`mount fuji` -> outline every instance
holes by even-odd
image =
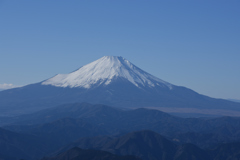
[[[58,87],[83,88],[89,89],[97,86],[104,85],[106,86],[112,83],[115,79],[119,79],[119,78],[132,83],[134,85],[139,88],[150,87],[160,86],[165,87],[171,89],[173,85],[155,77],[142,70],[131,63],[127,60],[121,57],[113,56],[105,56],[93,62],[82,67],[74,72],[67,74],[59,74],[43,82],[42,81],[42,85],[50,85]]]
[[[240,103],[231,102],[226,100],[207,97],[187,88],[174,85],[164,81],[142,70],[124,58],[115,56],[105,56],[72,72],[68,74],[59,74],[53,77],[38,83],[32,84],[18,88],[6,90],[0,92],[0,116],[17,115],[35,112],[41,110],[65,103],[86,102],[94,104],[102,104],[125,108],[137,108],[142,107],[158,109],[167,112],[198,114],[225,115],[240,116]]]

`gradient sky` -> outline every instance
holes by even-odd
[[[74,0],[0,0],[0,87],[25,85],[42,81],[60,73],[68,73],[105,55],[112,55],[121,56],[127,59],[137,66],[155,76],[173,84],[190,88],[198,92],[212,97],[240,99],[240,8],[240,0],[227,0],[172,0],[168,1],[152,0]]]

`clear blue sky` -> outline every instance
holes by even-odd
[[[60,73],[68,73],[105,55],[117,55],[125,58],[144,70],[160,78],[173,84],[190,88],[198,92],[212,97],[240,99],[240,8],[240,0],[174,0],[167,1],[155,0],[63,0],[0,0],[0,86],[4,84],[23,85],[39,82]]]

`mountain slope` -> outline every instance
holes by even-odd
[[[135,108],[144,107],[157,108],[166,112],[193,113],[219,115],[223,115],[240,116],[240,103],[231,102],[226,100],[211,98],[197,93],[188,88],[176,86],[155,77],[135,66],[125,59],[121,57],[106,56],[102,58],[82,67],[74,72],[67,74],[60,74],[41,82],[18,88],[6,90],[0,92],[0,116],[9,116],[35,112],[47,108],[66,103],[85,102],[96,104],[104,104],[117,107],[126,108]]]
[[[215,149],[210,151],[211,155],[212,154],[214,158],[214,160],[236,160],[240,159],[240,143],[238,142],[234,142],[236,143],[231,143],[221,144],[216,148]]]
[[[95,150],[87,150],[81,149],[77,147],[75,147],[71,149],[58,155],[54,157],[46,158],[41,159],[44,160],[81,160],[79,159],[84,160],[142,160],[139,158],[137,158],[133,156],[123,156],[115,155],[105,151]]]
[[[66,137],[65,140],[75,140],[73,138],[78,138],[86,136],[101,135],[119,135],[138,130],[151,130],[173,139],[182,143],[192,143],[203,147],[207,147],[210,145],[214,145],[220,142],[230,142],[240,140],[240,117],[225,117],[208,119],[194,118],[179,118],[157,110],[141,108],[132,110],[123,110],[103,105],[93,105],[85,103],[66,104],[28,115],[20,116],[13,120],[15,125],[5,126],[4,128],[14,131],[38,135],[52,135],[52,139],[60,138],[57,141],[62,137]],[[70,135],[70,131],[76,131]],[[63,128],[67,126],[67,130]]]
[[[28,134],[23,134],[17,133],[0,128],[0,159],[12,160],[23,159],[30,159],[28,160],[36,159],[43,156],[49,151],[52,151],[48,149],[50,148],[54,149],[51,143],[46,140],[39,137]]]
[[[160,135],[154,132],[145,130],[141,131],[132,132],[122,136],[118,137],[103,137],[83,138],[63,148],[54,154],[62,153],[73,147],[87,148],[102,150],[121,155],[134,155],[139,157],[145,160],[227,160],[225,159],[234,160],[239,159],[240,155],[240,142],[219,144],[216,148],[206,149],[201,149],[194,145],[189,143],[180,145],[172,142],[166,139]]]
[[[63,152],[75,146],[82,148],[92,148],[107,151],[115,154],[122,155],[133,155],[141,158],[144,160],[190,160],[194,159],[199,160],[209,160],[210,158],[207,152],[191,144],[177,145],[158,134],[152,131],[145,130],[143,131],[138,131],[129,133],[124,135],[120,137],[112,138],[101,137],[95,138],[83,138],[74,143],[71,144],[54,154]]]
[[[114,139],[110,142],[104,145],[103,150],[113,151],[113,153],[124,155],[128,154],[137,156],[143,159],[153,159],[151,160],[158,159],[172,159],[176,149],[176,146],[172,143],[166,139],[154,132],[150,131],[141,131],[139,132],[133,132],[116,139]]]
[[[36,125],[30,126],[26,126],[25,130],[24,128],[24,133],[28,133],[34,135],[38,135],[38,137],[41,137],[45,139],[50,139],[48,140],[53,141],[56,146],[66,145],[67,144],[81,137],[86,137],[100,135],[105,134],[106,136],[107,132],[104,129],[97,125],[89,123],[81,119],[64,118],[52,122],[50,123]]]

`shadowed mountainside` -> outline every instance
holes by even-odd
[[[179,118],[157,110],[142,109],[128,110],[123,110],[103,105],[93,105],[85,103],[80,104],[77,103],[73,104],[68,104],[49,109],[32,114],[18,117],[12,120],[16,122],[11,125],[6,126],[3,128],[18,132],[51,137],[57,141],[63,137],[67,140],[61,141],[65,144],[78,138],[87,136],[110,135],[122,135],[126,133],[138,130],[151,130],[181,143],[192,143],[205,148],[213,146],[219,143],[228,142],[232,142],[240,139],[240,118],[234,117],[224,117],[208,119],[194,118]]]
[[[87,150],[81,149],[77,147],[75,147],[71,149],[58,155],[54,157],[44,158],[41,160],[79,160],[77,159],[86,160],[121,160],[142,160],[139,158],[137,158],[133,156],[121,156],[112,154],[109,152],[97,150]]]

